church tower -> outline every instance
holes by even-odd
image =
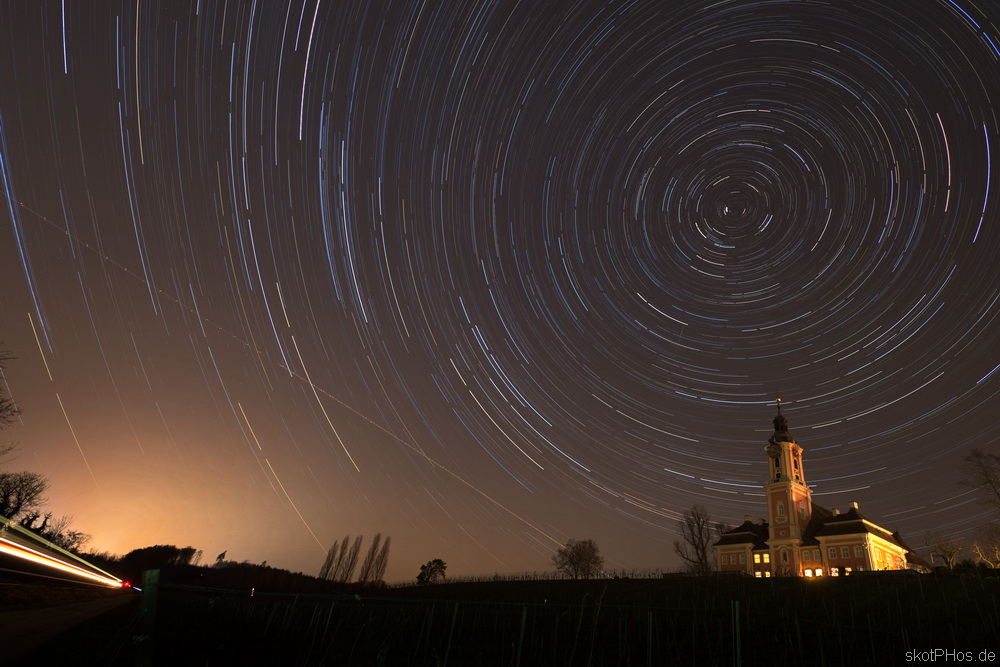
[[[774,431],[765,448],[769,462],[769,478],[764,487],[768,505],[768,521],[771,528],[767,543],[771,554],[771,560],[776,572],[798,575],[802,569],[799,556],[799,547],[812,514],[811,492],[806,483],[802,463],[802,451],[789,431],[787,419],[781,414],[779,397],[777,403],[777,414],[773,420]]]

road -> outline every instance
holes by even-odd
[[[123,592],[122,593],[94,600],[21,610],[5,610],[0,607],[0,664],[9,664],[23,658],[40,646],[77,625],[127,603],[136,601],[136,596]]]

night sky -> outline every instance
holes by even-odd
[[[593,538],[613,570],[675,569],[676,518],[696,502],[727,522],[764,515],[765,452],[779,391],[817,503],[833,509],[859,500],[863,512],[921,548],[929,531],[969,538],[988,514],[959,483],[961,459],[974,445],[997,452],[1000,430],[1000,7],[990,0],[862,1],[316,1],[142,2],[4,2],[0,7],[0,347],[15,355],[1,379],[23,414],[0,438],[20,444],[20,456],[4,467],[40,471],[51,479],[50,508],[93,536],[91,548],[119,553],[153,544],[193,545],[206,553],[317,574],[327,546],[346,535],[391,535],[389,581],[412,580],[423,562],[442,557],[450,575],[547,571],[553,549],[570,538]]]

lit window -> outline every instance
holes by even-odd
[[[811,569],[808,569],[804,570],[804,575],[807,577],[812,577],[813,575],[813,570]]]
[[[853,568],[847,567],[843,569],[845,570],[844,571],[845,575],[849,575],[851,573],[852,569]]]
[[[759,563],[761,562],[761,558],[760,554],[754,554],[754,563]]]
[[[764,573],[764,577],[766,578],[770,578],[771,576],[771,572],[769,571],[765,571]]]
[[[816,576],[821,576],[823,575],[823,571],[822,568],[817,568],[815,571]]]
[[[763,576],[761,572],[759,571],[755,571],[755,577],[760,578]]]
[[[828,550],[828,554],[829,558],[833,559],[837,557],[837,551],[835,547],[830,547]]]
[[[770,557],[769,553],[764,553],[763,556],[763,562],[766,563],[770,563]]]
[[[849,547],[845,546],[841,548],[841,556],[844,558],[849,558],[850,556],[850,552]]]
[[[830,569],[830,575],[833,576],[839,576],[839,569],[836,567],[834,567]]]

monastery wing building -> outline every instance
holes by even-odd
[[[722,534],[715,546],[717,570],[724,572],[742,572],[758,577],[787,576],[841,576],[861,571],[914,569],[924,571],[931,567],[905,544],[899,534],[879,526],[863,515],[855,501],[847,511],[829,510],[814,503],[804,473],[801,448],[789,432],[787,419],[781,414],[779,398],[778,412],[773,421],[774,431],[765,448],[768,459],[769,475],[764,487],[767,503],[767,519],[755,523],[749,515],[742,524]]]

